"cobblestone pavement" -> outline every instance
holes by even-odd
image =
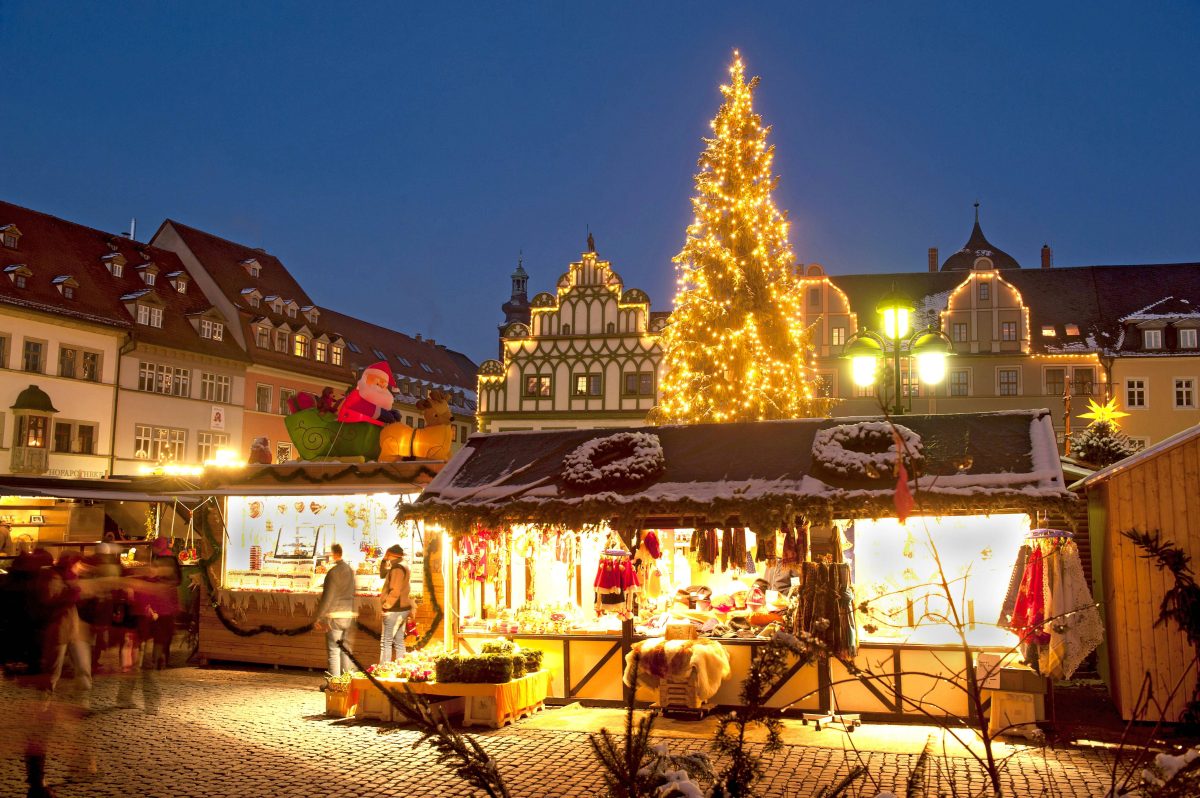
[[[60,721],[51,735],[49,782],[62,798],[138,797],[209,798],[220,796],[291,798],[354,796],[477,796],[438,762],[429,745],[414,746],[420,735],[404,727],[326,718],[316,675],[290,672],[182,668],[163,672],[160,679],[164,700],[156,715],[137,708],[116,709],[117,685],[112,679],[98,681],[95,698],[98,712],[82,722]],[[477,734],[483,746],[497,758],[514,798],[601,796],[603,783],[584,732],[524,728],[519,724]],[[1107,758],[1097,751],[1070,748],[1054,750],[1027,748],[1013,756],[1007,766],[1008,796],[1103,796]],[[771,759],[761,795],[794,798],[813,796],[846,773],[855,760],[832,735],[830,747],[790,745]],[[24,773],[18,746],[21,735],[36,727],[36,706],[9,684],[0,690],[0,741],[5,742],[0,768],[0,795],[24,796]],[[933,775],[942,785],[927,794],[976,795],[984,787],[980,770],[967,758],[938,758]],[[865,751],[860,756],[881,788],[904,794],[904,784],[916,755]],[[71,765],[80,749],[75,742],[81,737],[94,745],[100,773],[91,779],[72,778]],[[674,738],[669,741],[673,753],[704,749],[705,739]],[[850,796],[874,796],[877,791],[864,785]]]

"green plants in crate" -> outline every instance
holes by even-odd
[[[481,653],[486,654],[499,654],[512,655],[523,662],[517,663],[514,659],[514,678],[518,678],[526,673],[532,673],[541,669],[544,654],[543,650],[523,649],[509,640],[493,640],[484,642],[481,646]]]
[[[446,655],[435,659],[435,671],[438,682],[489,683],[503,683],[513,680],[513,655],[495,654],[467,655]]]
[[[541,670],[544,652],[540,650],[524,649],[520,653],[524,660],[526,673],[531,673]]]

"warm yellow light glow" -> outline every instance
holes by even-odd
[[[1092,419],[1091,425],[1107,422],[1119,428],[1119,420],[1130,415],[1130,414],[1119,409],[1115,396],[1102,406],[1093,399],[1088,399],[1088,412],[1079,414],[1081,418]]]
[[[866,387],[872,385],[875,379],[877,360],[875,357],[867,356],[858,356],[851,359],[852,369],[852,377],[854,384],[860,387]]]
[[[907,336],[909,332],[910,314],[908,308],[888,308],[883,310],[883,327],[886,337],[893,341]]]
[[[171,464],[152,465],[143,464],[138,466],[137,473],[141,475],[170,476],[198,476],[204,474],[204,468],[199,465]]]
[[[938,384],[944,379],[946,371],[946,355],[941,353],[925,353],[916,356],[918,374],[921,381],[928,384]]]
[[[212,458],[204,461],[204,467],[210,467],[231,468],[245,465],[239,453],[234,449],[227,447],[222,447],[217,449]]]

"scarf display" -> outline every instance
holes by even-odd
[[[831,655],[841,658],[848,658],[857,654],[857,639],[855,611],[849,564],[803,562],[801,569],[801,581],[793,627],[795,633],[806,632],[823,641]]]
[[[746,536],[744,528],[725,529],[722,536],[721,555],[721,572],[732,570],[744,570],[747,561]]]
[[[696,529],[691,539],[691,551],[695,553],[698,566],[713,571],[720,556],[717,533],[714,528]]]
[[[1007,595],[999,624],[1019,634],[1026,662],[1040,673],[1054,679],[1068,679],[1103,638],[1103,627],[1099,611],[1086,584],[1078,547],[1068,533],[1049,530],[1035,530],[1017,558],[1010,582],[1009,593],[1017,585],[1010,615]]]

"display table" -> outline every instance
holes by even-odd
[[[408,682],[396,679],[379,679],[384,686],[402,693],[406,684],[413,692],[428,696],[463,698],[463,725],[485,725],[498,728],[541,710],[549,690],[551,675],[550,671],[544,669],[504,683],[466,683]],[[379,689],[366,676],[352,678],[348,703],[357,706],[356,717],[400,721],[404,719],[394,715],[391,704]]]

